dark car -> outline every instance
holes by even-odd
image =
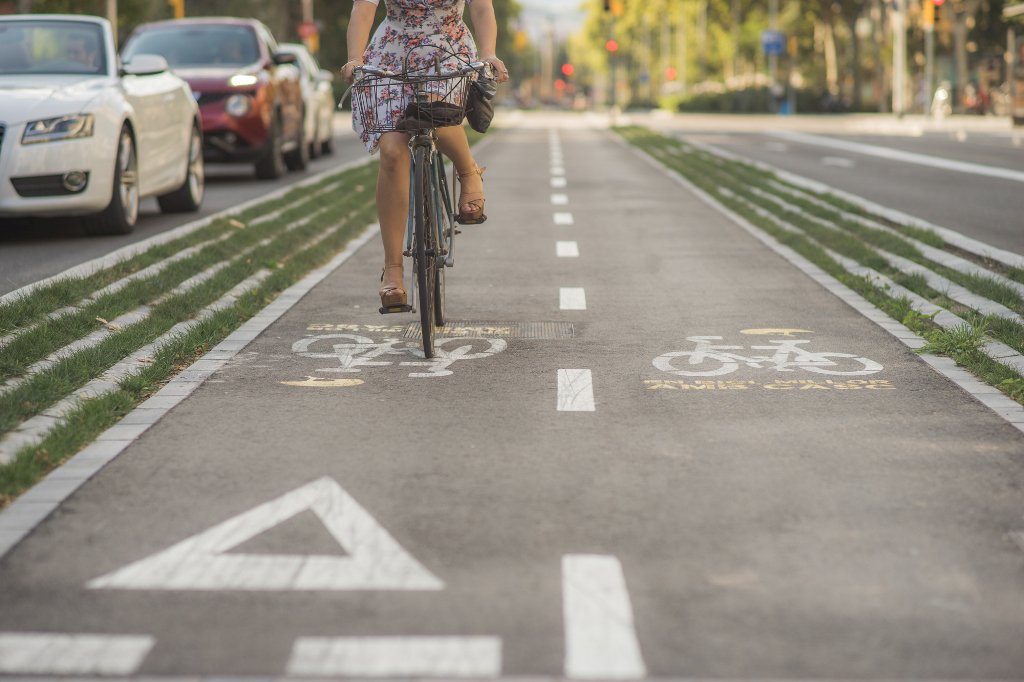
[[[125,43],[123,54],[127,62],[133,54],[156,54],[164,57],[174,72],[189,83],[201,111],[206,159],[210,161],[254,163],[257,177],[269,179],[280,177],[287,169],[301,170],[306,168],[309,158],[304,122],[303,99],[295,55],[280,52],[270,30],[259,21],[237,18],[197,18],[150,23],[139,26]]]

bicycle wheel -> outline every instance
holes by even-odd
[[[422,342],[425,358],[434,358],[433,339],[435,326],[434,311],[437,264],[436,259],[436,237],[434,227],[434,218],[429,180],[430,168],[430,150],[426,147],[420,146],[415,149],[413,195],[414,207],[414,255],[417,281],[418,301],[422,331]]]

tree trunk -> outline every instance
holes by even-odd
[[[963,97],[968,78],[967,51],[966,47],[967,39],[967,13],[962,10],[957,10],[954,15],[953,35],[955,62],[955,81],[953,85],[953,96],[954,112],[963,113]]]
[[[850,70],[852,74],[852,84],[853,90],[851,101],[853,110],[860,111],[862,107],[862,86],[861,51],[860,38],[857,33],[856,26],[859,17],[850,16],[847,21],[851,37],[851,59]]]

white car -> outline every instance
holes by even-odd
[[[296,65],[300,74],[300,82],[304,106],[305,130],[305,139],[309,142],[310,158],[316,158],[323,154],[328,155],[334,153],[334,136],[333,123],[336,105],[332,82],[333,74],[329,71],[321,69],[315,59],[304,45],[295,43],[284,43],[279,45],[280,52],[296,55]]]
[[[89,233],[129,233],[137,223],[140,198],[155,195],[163,212],[198,211],[205,191],[201,124],[197,105],[188,84],[169,72],[163,57],[142,54],[122,66],[119,62],[110,25],[105,19],[72,15],[0,15],[0,219],[21,216],[83,216]]]

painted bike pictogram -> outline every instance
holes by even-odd
[[[333,359],[339,362],[338,366],[321,368],[316,371],[327,373],[356,374],[362,372],[364,368],[383,367],[395,365],[423,369],[408,373],[410,378],[429,378],[453,375],[451,368],[455,362],[489,358],[507,349],[505,339],[472,337],[438,338],[434,341],[435,357],[426,360],[422,349],[417,342],[394,338],[387,338],[380,342],[357,334],[328,334],[304,338],[293,344],[292,351],[300,356],[321,359]],[[395,360],[400,357],[413,358],[405,361]]]
[[[692,350],[669,352],[658,357],[652,362],[657,369],[678,376],[719,376],[733,373],[743,365],[750,368],[789,372],[800,370],[832,376],[861,376],[874,374],[883,370],[883,366],[875,361],[848,353],[824,352],[813,352],[804,347],[810,340],[788,338],[771,340],[769,345],[757,345],[749,347],[751,351],[766,351],[770,353],[747,356],[732,352],[745,350],[744,346],[716,344],[712,342],[723,340],[722,336],[693,336],[686,339],[697,346]]]

